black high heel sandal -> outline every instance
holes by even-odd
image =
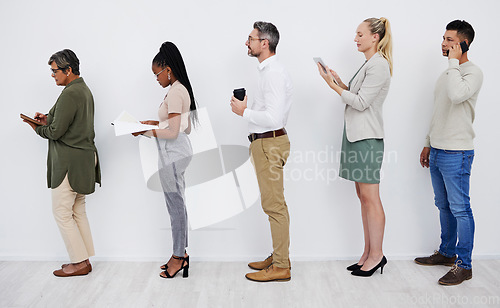
[[[189,263],[189,256],[185,257],[178,257],[174,255],[172,255],[172,258],[179,260],[182,260],[182,264],[180,269],[176,271],[173,275],[170,275],[167,270],[161,272],[165,274],[165,276],[160,275],[161,278],[174,278],[179,271],[183,270],[183,278],[187,278],[188,277]]]
[[[385,256],[383,256],[382,260],[376,266],[370,270],[368,271],[364,271],[360,269],[354,271],[350,273],[355,276],[368,277],[372,276],[375,271],[379,268],[381,268],[381,274],[383,274],[383,269],[386,264],[387,264],[387,260]]]
[[[165,271],[166,269],[167,271],[168,265],[168,260],[167,263],[164,264],[160,266],[160,269]],[[186,250],[185,249],[184,254],[187,254]]]
[[[362,268],[363,265],[358,265],[360,264],[356,263],[352,265],[351,265],[346,268],[349,271],[354,271]]]

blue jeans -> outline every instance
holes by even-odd
[[[474,150],[458,151],[444,150],[431,148],[430,155],[430,168],[431,178],[435,196],[435,204],[438,208],[440,212],[441,236],[441,244],[439,250],[441,254],[447,257],[452,257],[458,254],[456,264],[465,269],[472,269],[471,260],[473,245],[475,226],[472,211],[470,206],[469,187],[471,169],[474,156]]]

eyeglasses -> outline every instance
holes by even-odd
[[[155,77],[157,77],[168,68],[165,68],[159,72],[155,74]]]
[[[261,41],[266,39],[264,39],[251,37],[252,36],[248,36],[247,42],[251,43],[253,40],[257,40]]]
[[[51,68],[49,69],[53,72],[51,74],[55,75],[56,74],[58,70],[62,70],[61,71],[65,69],[66,68],[59,68],[55,69]]]

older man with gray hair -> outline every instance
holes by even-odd
[[[271,23],[258,21],[254,23],[253,29],[247,39],[248,55],[257,58],[259,62],[259,77],[258,88],[251,105],[247,108],[247,96],[242,102],[233,96],[231,100],[232,111],[248,121],[251,158],[255,168],[260,191],[262,208],[269,218],[273,247],[273,253],[264,261],[249,263],[249,267],[260,271],[246,274],[247,279],[260,282],[275,281],[287,281],[291,280],[289,253],[289,215],[284,196],[283,169],[290,152],[290,143],[285,128],[292,101],[292,82],[286,70],[278,61],[276,55],[276,49],[279,39],[279,33],[276,27]]]

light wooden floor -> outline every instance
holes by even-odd
[[[82,277],[59,278],[52,275],[52,271],[60,266],[60,262],[0,262],[0,307],[208,307],[500,307],[500,260],[479,260],[474,262],[473,279],[456,286],[447,287],[438,285],[437,280],[448,271],[449,267],[439,266],[429,267],[419,266],[410,261],[389,261],[382,276],[379,271],[370,278],[354,277],[344,268],[352,263],[347,261],[309,262],[293,262],[292,280],[288,282],[256,283],[245,279],[244,274],[250,271],[244,262],[192,262],[189,278],[184,279],[179,275],[171,280],[158,278],[160,263],[118,262],[93,262],[94,272]]]

